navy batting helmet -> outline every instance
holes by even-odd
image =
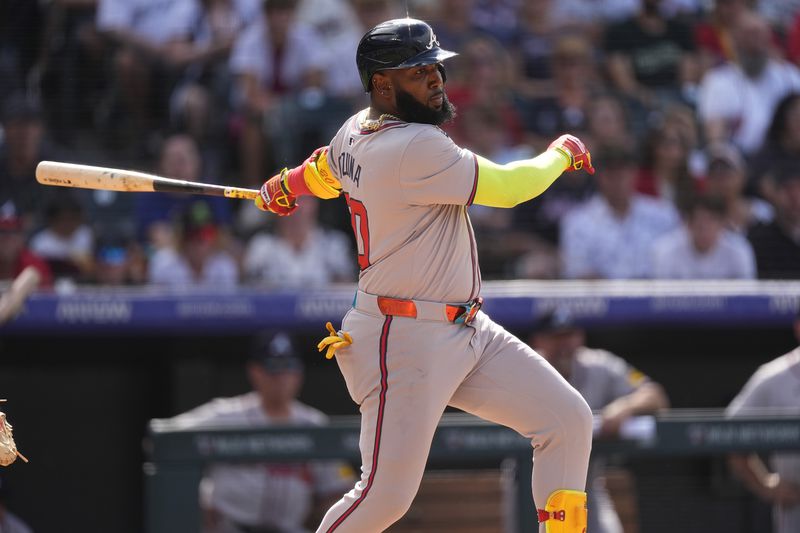
[[[458,54],[440,48],[439,43],[430,25],[420,20],[408,18],[385,21],[370,30],[362,37],[357,49],[356,60],[362,83],[366,92],[371,91],[370,82],[373,74],[381,70],[410,68],[416,66],[438,63]],[[444,69],[440,69],[444,78]]]

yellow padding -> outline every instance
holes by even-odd
[[[588,515],[587,514],[587,494],[581,491],[560,489],[554,492],[549,496],[544,510],[548,514],[545,524],[547,533],[586,533]]]
[[[332,174],[329,167],[327,155],[327,149],[324,149],[319,155],[315,161],[309,163],[306,167],[304,173],[304,180],[309,190],[316,196],[322,199],[331,199],[339,196],[341,189],[341,185],[337,178]]]

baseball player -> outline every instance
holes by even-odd
[[[481,279],[474,236],[466,208],[472,204],[509,208],[541,194],[564,170],[593,170],[589,153],[580,140],[568,134],[558,138],[538,157],[501,166],[455,145],[439,127],[455,113],[444,91],[446,77],[443,61],[457,54],[441,49],[431,27],[423,21],[408,18],[383,22],[367,32],[358,45],[356,63],[371,105],[346,121],[329,145],[318,149],[302,165],[273,177],[264,184],[256,205],[279,215],[288,215],[298,208],[298,197],[311,194],[325,199],[345,194],[358,247],[359,283],[353,306],[345,315],[340,332],[334,331],[318,345],[336,358],[352,399],[360,406],[362,470],[360,482],[328,511],[317,531],[324,533],[370,533],[383,531],[405,514],[419,487],[434,432],[445,408],[450,405],[511,428],[530,439],[536,460],[532,487],[542,533],[584,533],[587,521],[585,484],[591,444],[592,416],[586,401],[544,359],[481,312]]]
[[[585,332],[568,309],[559,307],[542,315],[538,320],[528,343],[560,372],[583,396],[591,408],[599,412],[598,436],[616,438],[624,422],[634,415],[652,414],[670,405],[663,387],[619,357],[605,350],[585,347]],[[605,461],[603,457],[594,459],[590,464],[587,483],[590,489],[587,499],[592,512],[588,520],[588,533],[622,533],[623,529],[612,500],[605,487]]]
[[[800,531],[800,453],[773,453],[767,465],[757,453],[731,455],[728,460],[732,471],[756,496],[773,505],[773,533],[795,533]],[[727,408],[726,414],[732,417],[764,415],[765,410],[774,410],[784,414],[800,415],[800,345],[794,350],[759,367]],[[795,336],[800,342],[800,313],[794,321]]]
[[[352,470],[347,464],[333,461],[293,464],[215,464],[208,469],[200,487],[201,502],[204,509],[204,533],[307,533],[306,522],[315,511],[317,518],[353,481]],[[327,417],[321,412],[296,400],[303,378],[303,364],[286,333],[275,333],[256,336],[246,369],[253,391],[239,396],[216,399],[173,418],[178,427],[187,429],[205,426],[228,427],[264,427],[274,425],[313,426],[326,425]]]

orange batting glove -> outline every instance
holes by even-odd
[[[286,184],[286,179],[288,175],[288,169],[283,169],[280,174],[274,176],[265,182],[260,189],[255,201],[256,206],[262,210],[271,212],[281,216],[286,216],[292,214],[297,207],[296,196],[293,195]]]
[[[556,150],[566,156],[570,162],[565,171],[585,170],[590,174],[594,174],[595,170],[591,162],[591,157],[590,153],[582,141],[573,135],[565,134],[556,139],[549,145],[548,150],[552,149]]]

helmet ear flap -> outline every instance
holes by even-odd
[[[438,62],[437,67],[442,77],[443,84],[444,83],[446,83],[447,79],[447,77],[445,69],[443,64]]]

